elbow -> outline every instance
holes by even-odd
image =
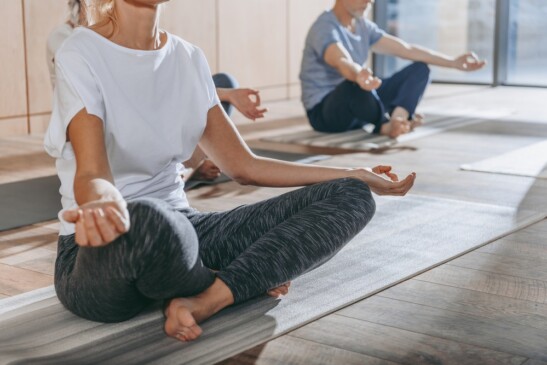
[[[236,174],[231,178],[239,184],[242,185],[257,185],[257,181],[250,176],[247,175],[247,174],[241,173],[243,174]]]

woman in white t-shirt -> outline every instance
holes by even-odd
[[[375,206],[370,190],[379,194],[404,195],[413,185],[415,173],[399,182],[389,166],[377,166],[373,170],[323,167],[289,163],[255,156],[250,152],[220,105],[206,60],[198,48],[158,28],[160,0],[93,0],[99,22],[91,28],[78,27],[56,54],[56,85],[51,122],[45,138],[45,148],[55,159],[60,178],[63,209],[54,287],[60,300],[71,312],[88,319],[105,322],[117,322],[132,318],[152,301],[165,300],[165,333],[182,341],[193,340],[201,334],[199,323],[225,307],[267,293],[275,297],[287,293],[289,281],[327,261],[366,225],[374,214]],[[187,160],[198,143],[226,174],[243,184],[278,187],[309,185],[271,199],[224,212],[202,213],[191,208],[184,193],[179,161]]]

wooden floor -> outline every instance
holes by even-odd
[[[532,225],[357,303],[306,325],[283,336],[226,360],[222,364],[506,364],[547,365],[547,220]],[[458,166],[509,151],[547,138],[547,116],[541,113],[547,90],[520,88],[490,88],[471,86],[432,85],[422,105],[426,111],[503,111],[504,128],[497,127],[497,133],[492,133],[492,124],[485,123],[413,141],[381,153],[339,154],[322,164],[354,167],[382,163],[392,164],[403,173],[417,171],[418,179],[412,193],[514,207],[547,212],[547,181],[531,178],[459,171]],[[0,299],[52,284],[58,222],[52,221],[0,233]],[[54,174],[53,161],[42,152],[40,135],[0,139],[0,183]],[[221,210],[279,194],[280,190],[237,186],[234,182],[190,191],[189,198],[195,207],[202,210]],[[273,116],[257,125],[237,124],[252,147],[286,149],[286,146],[260,142],[258,137],[275,129],[283,130],[294,125],[303,114],[297,101],[269,103]],[[291,146],[289,150],[296,152],[341,153]]]

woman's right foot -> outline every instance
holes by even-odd
[[[197,339],[202,334],[202,329],[198,324],[207,319],[225,307],[233,304],[234,299],[230,289],[220,279],[216,278],[213,284],[203,292],[193,297],[171,299],[164,312],[166,318],[164,328],[166,334],[179,340],[185,342]]]

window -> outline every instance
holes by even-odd
[[[507,57],[507,83],[510,84],[547,86],[547,1],[543,0],[510,0]]]

